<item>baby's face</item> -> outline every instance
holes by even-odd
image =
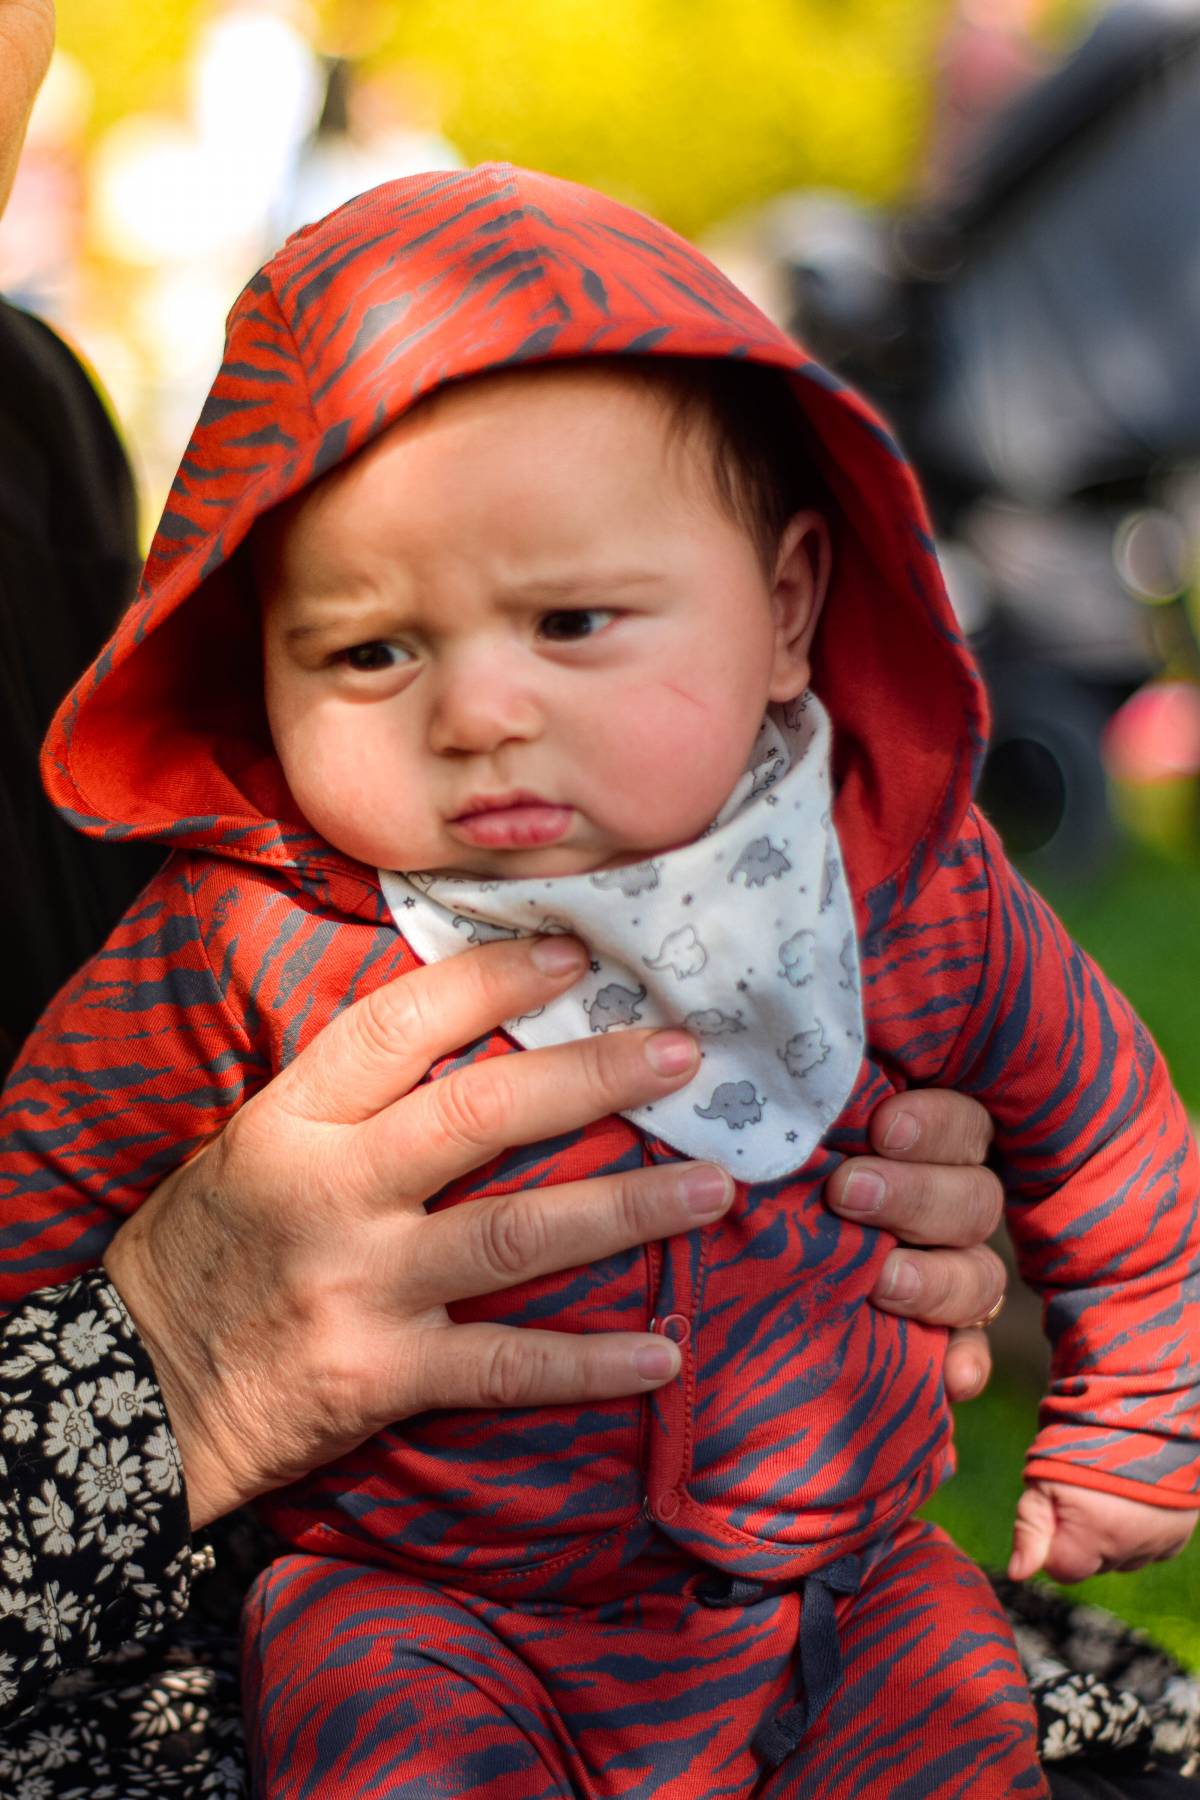
[[[611,867],[690,840],[713,819],[743,770],[768,701],[790,698],[806,686],[812,562],[799,538],[774,577],[765,575],[750,537],[716,505],[705,468],[706,443],[678,440],[660,398],[603,365],[484,377],[444,391],[265,524],[256,543],[264,619],[266,699],[273,737],[294,797],[309,822],[335,847],[373,866],[506,877],[553,876]]]

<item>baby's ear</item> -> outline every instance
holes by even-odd
[[[811,674],[811,649],[832,571],[832,544],[827,522],[821,513],[807,509],[792,516],[781,538],[771,588],[771,601],[776,621],[776,647],[768,699],[778,703],[796,697],[808,687]]]

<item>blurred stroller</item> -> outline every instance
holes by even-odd
[[[1200,549],[1200,0],[1118,0],[1071,55],[995,118],[946,203],[892,218],[835,195],[796,195],[766,214],[769,252],[786,275],[791,327],[821,358],[872,397],[894,424],[929,493],[953,598],[988,675],[996,719],[982,797],[1013,848],[1054,877],[1082,879],[1104,864],[1114,837],[1099,744],[1108,715],[1141,684],[1164,670],[1195,675],[1197,664],[1186,599]]]

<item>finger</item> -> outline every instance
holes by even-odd
[[[914,1089],[888,1097],[875,1110],[870,1121],[869,1134],[872,1147],[886,1157],[951,1166],[982,1163],[986,1159],[993,1137],[992,1121],[984,1108],[970,1097],[945,1089]]]
[[[346,1008],[269,1087],[271,1097],[295,1116],[334,1123],[357,1123],[371,1117],[411,1090],[439,1057],[470,1043],[507,1020],[536,1009],[570,986],[586,966],[586,952],[576,938],[560,937],[499,941],[400,976]]]
[[[1003,1192],[997,1177],[987,1168],[968,1165],[941,1166],[925,1163],[904,1164],[877,1158],[861,1157],[846,1160],[826,1182],[825,1200],[840,1216],[887,1229],[905,1242],[943,1247],[965,1247],[983,1243],[997,1227],[1002,1214]]]
[[[683,1085],[699,1068],[700,1056],[694,1038],[679,1029],[610,1032],[530,1052],[482,1058],[418,1089],[362,1129],[360,1152],[369,1158],[380,1197],[394,1195],[398,1174],[408,1192],[428,1196],[511,1146],[541,1142],[574,1131],[603,1116],[647,1104]]]
[[[494,1293],[545,1274],[597,1262],[624,1250],[707,1224],[725,1213],[735,1194],[733,1179],[713,1164],[666,1164],[465,1203],[420,1220],[417,1229],[404,1233],[402,1285],[405,1304],[419,1310]]]
[[[961,1327],[973,1325],[989,1314],[1005,1291],[1007,1276],[1000,1258],[984,1245],[960,1250],[893,1251],[885,1261],[871,1299],[880,1309],[931,1324]]]
[[[1019,1500],[1014,1522],[1013,1547],[1007,1571],[1011,1580],[1028,1580],[1045,1565],[1055,1533],[1056,1514],[1050,1497],[1033,1488],[1025,1488]]]
[[[421,1333],[419,1358],[415,1369],[412,1339],[406,1340],[405,1390],[419,1393],[419,1409],[450,1407],[514,1408],[577,1403],[640,1394],[662,1386],[679,1372],[681,1354],[671,1341],[658,1335],[625,1333],[586,1335],[484,1324],[454,1325]]]
[[[947,1398],[951,1404],[959,1404],[975,1398],[984,1391],[992,1374],[992,1360],[986,1332],[976,1328],[953,1330],[947,1348],[943,1368],[943,1382]]]

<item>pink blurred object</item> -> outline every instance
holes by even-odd
[[[1146,784],[1200,775],[1200,687],[1188,681],[1162,681],[1146,685],[1125,702],[1110,719],[1102,738],[1102,755],[1109,775],[1116,781]]]

